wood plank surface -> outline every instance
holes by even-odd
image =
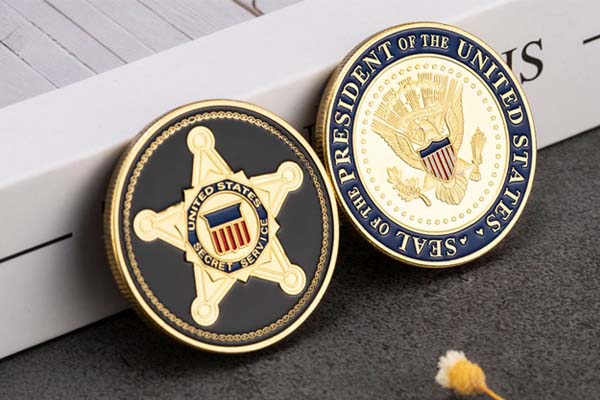
[[[43,0],[2,0],[20,14],[27,21],[68,52],[75,60],[84,65],[94,73],[98,73],[118,66],[124,63],[117,55],[90,35],[71,19],[50,3]]]
[[[255,16],[232,1],[214,0],[173,0],[168,3],[162,0],[139,0],[155,13],[160,15],[187,35],[193,38],[197,38],[205,35],[250,19]]]
[[[297,2],[302,0],[0,0],[0,108],[66,85],[142,58]]]
[[[2,1],[0,5],[0,36],[2,43],[26,63],[47,79],[52,84],[57,87],[63,86],[93,75],[94,71],[88,66],[79,61],[62,46],[48,35],[33,25],[15,10]]]
[[[150,55],[154,53],[152,49],[139,40],[126,29],[115,22],[86,1],[72,0],[47,0],[50,4],[62,13],[110,51],[125,63],[128,63]]]

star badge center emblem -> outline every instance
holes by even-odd
[[[248,178],[243,171],[234,172],[215,149],[215,138],[210,129],[201,126],[192,129],[188,135],[187,142],[190,152],[194,155],[191,188],[184,190],[183,201],[158,212],[148,209],[139,212],[134,221],[134,231],[141,240],[152,241],[158,238],[185,252],[186,260],[193,265],[195,284],[197,296],[191,305],[191,314],[198,325],[209,326],[215,322],[219,314],[219,303],[237,281],[246,282],[251,276],[277,283],[284,292],[293,295],[297,294],[306,286],[306,277],[301,267],[291,263],[276,235],[279,227],[275,219],[289,193],[299,188],[303,178],[302,169],[294,162],[285,162],[273,173]]]

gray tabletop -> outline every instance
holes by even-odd
[[[331,286],[321,304],[303,326],[282,343],[257,353],[238,356],[225,356],[198,352],[172,341],[147,326],[133,312],[128,311],[32,349],[0,361],[0,399],[33,398],[233,398],[356,398],[449,399],[453,395],[434,384],[437,358],[448,349],[462,349],[486,370],[489,385],[508,399],[588,399],[600,397],[600,248],[597,243],[598,208],[600,128],[540,151],[533,195],[518,225],[492,253],[466,266],[448,270],[426,270],[400,265],[374,251],[353,232],[343,231],[339,260]]]

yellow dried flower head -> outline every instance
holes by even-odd
[[[438,364],[439,370],[435,378],[437,383],[446,388],[451,389],[462,395],[486,394],[494,400],[502,400],[500,397],[487,387],[486,383],[485,374],[479,365],[473,363],[467,359],[463,352],[451,350],[444,355],[440,357]]]

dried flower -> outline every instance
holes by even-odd
[[[501,400],[503,399],[487,387],[483,370],[477,364],[473,363],[467,359],[463,352],[451,350],[444,355],[440,357],[438,364],[439,370],[435,378],[437,383],[446,388],[452,389],[461,395],[466,395],[485,394],[495,400]]]

